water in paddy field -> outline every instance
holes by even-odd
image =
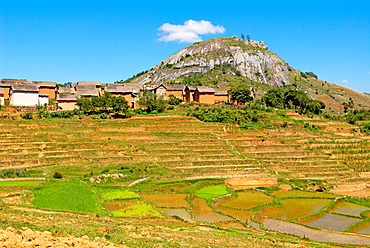
[[[332,214],[327,214],[319,219],[308,223],[306,223],[306,225],[323,229],[335,231],[343,231],[351,225],[361,220],[361,219],[354,218]]]
[[[195,222],[191,217],[190,213],[184,209],[168,209],[162,208],[159,210],[166,214],[170,216],[178,216],[187,221],[191,222]]]
[[[279,218],[280,219],[288,219],[300,217],[313,214],[319,211],[333,201],[329,199],[285,199],[279,201],[285,206],[282,208],[264,209],[263,211],[266,216]]]

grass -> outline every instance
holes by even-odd
[[[32,190],[35,198],[32,202],[32,204],[40,208],[59,210],[73,211],[87,213],[95,213],[104,214],[103,210],[102,210],[94,192],[86,186],[86,184],[80,181],[62,181],[58,182],[54,182],[46,183],[39,187]]]
[[[195,195],[200,198],[206,199],[215,198],[228,194],[229,194],[228,186],[226,185],[218,185],[214,186],[211,186],[202,188],[197,191]]]

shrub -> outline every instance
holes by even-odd
[[[62,173],[58,172],[55,172],[53,176],[53,178],[58,179],[64,178],[63,177]]]

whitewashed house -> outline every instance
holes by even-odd
[[[10,88],[10,105],[15,106],[34,106],[39,104],[39,89],[37,85],[35,84],[12,84]]]
[[[49,103],[49,95],[50,94],[46,93],[39,92],[39,102],[38,104],[43,106],[44,105],[46,104],[47,106]]]

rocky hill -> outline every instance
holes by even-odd
[[[281,85],[292,83],[292,76],[290,72],[293,69],[279,57],[275,54],[267,50],[268,47],[263,42],[253,41],[243,41],[237,38],[219,38],[202,42],[198,42],[179,51],[161,62],[144,75],[136,79],[144,84],[145,83],[157,84],[165,80],[193,76],[197,74],[209,72],[218,65],[231,64],[235,69],[239,71],[241,75],[255,81],[261,82],[273,86],[283,86]]]
[[[270,51],[268,51],[268,47],[261,41],[244,41],[235,37],[230,38],[218,38],[195,43],[185,48],[170,56],[146,72],[130,79],[128,81],[144,84],[177,83],[188,84],[193,78],[193,84],[200,85],[205,85],[219,89],[224,90],[232,83],[238,83],[243,82],[249,84],[258,90],[256,97],[260,97],[270,88],[274,86],[294,85],[298,89],[305,91],[311,98],[324,101],[328,109],[336,111],[344,109],[344,105],[350,102],[354,108],[366,109],[370,109],[370,95],[364,94],[353,90],[346,87],[323,81],[299,71],[293,68],[277,55]]]

